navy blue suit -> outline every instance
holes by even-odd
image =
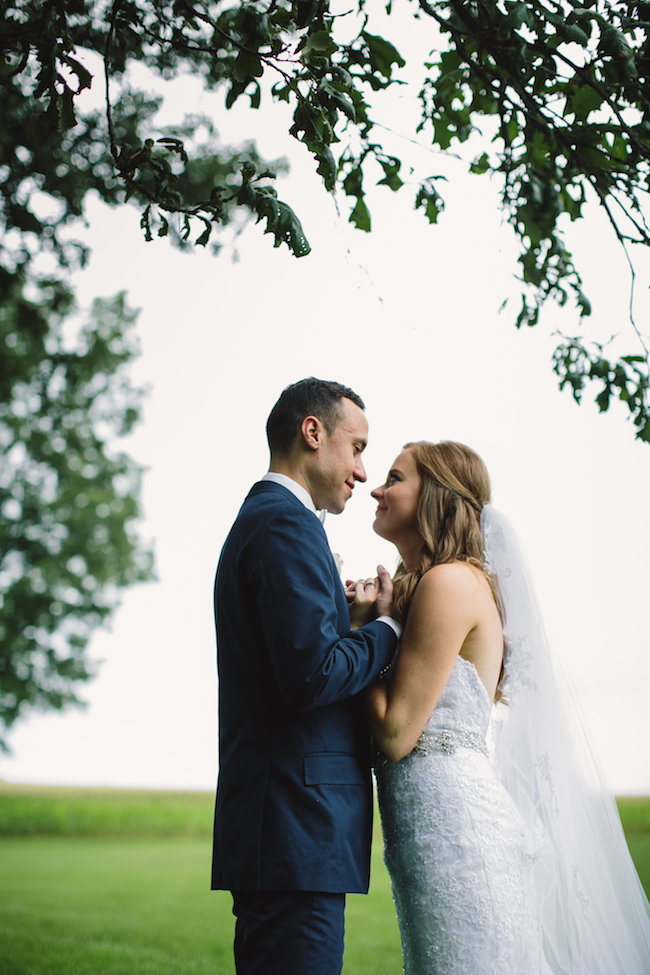
[[[368,892],[372,804],[369,738],[357,694],[374,681],[395,652],[397,637],[390,626],[379,620],[350,632],[349,610],[340,578],[321,521],[282,485],[266,481],[255,484],[244,503],[221,552],[215,587],[215,612],[218,644],[220,756],[214,831],[212,887],[237,891],[293,891]]]

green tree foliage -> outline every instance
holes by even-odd
[[[366,190],[377,182],[404,195],[403,162],[382,149],[379,94],[402,83],[405,63],[415,76],[420,119],[412,136],[443,150],[466,143],[477,148],[470,170],[499,176],[503,209],[520,243],[519,271],[523,291],[516,325],[536,325],[544,301],[573,302],[578,320],[590,314],[590,304],[561,230],[591,203],[602,207],[633,268],[630,249],[650,243],[644,208],[647,202],[650,152],[650,0],[387,0],[383,7],[360,0],[348,4],[319,0],[200,0],[25,0],[3,4],[4,112],[43,133],[43,111],[51,126],[49,159],[68,154],[56,171],[76,186],[65,198],[79,207],[90,184],[112,203],[120,194],[140,203],[146,238],[171,232],[203,245],[242,208],[298,257],[310,249],[296,214],[276,195],[270,171],[248,147],[247,158],[212,142],[187,148],[192,122],[172,132],[153,132],[153,102],[134,88],[130,68],[136,61],[162,79],[185,71],[200,77],[207,89],[224,89],[226,110],[240,100],[257,110],[266,96],[289,103],[293,116],[289,131],[314,157],[316,170],[328,192],[340,189],[350,198],[350,219],[361,231],[372,229]],[[605,347],[585,344],[579,336],[560,341],[553,364],[560,381],[579,400],[587,383],[594,383],[599,407],[606,410],[613,395],[625,402],[641,439],[650,440],[648,349],[631,313],[636,349],[611,360]],[[76,96],[92,84],[87,53],[99,55],[108,84],[105,117],[80,117]],[[378,33],[396,17],[412,16],[416,30],[430,38],[430,58],[416,65],[396,37]],[[433,224],[444,206],[440,175],[423,177],[410,195],[412,203]],[[8,216],[21,231],[38,233],[41,221],[18,195]],[[50,179],[54,166],[38,169],[44,192],[57,196]],[[35,145],[30,137],[19,140],[27,166]],[[203,177],[191,177],[196,165]]]
[[[191,113],[171,132],[154,121],[162,101],[132,82],[129,65],[148,66],[158,80],[182,70],[204,71],[204,54],[194,63],[192,53],[150,40],[149,34],[162,28],[150,22],[158,4],[115,4],[113,8],[95,0],[24,0],[18,3],[0,3],[0,121],[0,220],[10,232],[0,244],[0,263],[5,267],[30,265],[36,253],[51,252],[62,268],[73,268],[88,256],[84,244],[71,236],[70,227],[78,228],[87,194],[93,192],[111,206],[133,197],[142,206],[142,226],[147,237],[173,235],[176,243],[207,243],[213,225],[232,223],[239,202],[249,203],[260,217],[267,216],[270,230],[280,239],[283,233],[268,202],[276,197],[268,181],[282,166],[276,163],[269,171],[251,142],[240,147],[220,146],[213,120]],[[110,98],[103,109],[81,110],[74,99],[103,78],[93,78],[83,61],[110,75]],[[225,66],[219,66],[218,76],[223,81]]]
[[[0,272],[3,300],[0,310],[0,339],[3,350],[0,378],[0,519],[0,724],[7,728],[29,708],[58,708],[77,701],[72,685],[92,676],[84,655],[92,630],[108,617],[118,602],[118,589],[152,577],[152,557],[130,528],[139,514],[140,469],[125,453],[114,451],[115,440],[129,432],[139,417],[141,392],[133,388],[125,372],[136,351],[132,333],[136,315],[127,307],[123,293],[110,300],[96,300],[89,320],[71,330],[72,294],[57,281],[42,280],[38,292],[27,299],[19,276]]]
[[[0,3],[0,267],[0,709],[0,726],[6,729],[33,708],[58,709],[77,701],[74,686],[92,676],[85,651],[94,628],[110,617],[122,588],[152,577],[152,557],[132,529],[139,514],[139,468],[123,453],[114,453],[114,440],[131,429],[140,415],[139,393],[130,387],[126,373],[136,350],[132,334],[134,317],[122,295],[95,303],[83,328],[77,328],[69,274],[84,264],[89,253],[83,239],[83,203],[90,192],[112,205],[120,204],[136,187],[146,234],[170,235],[178,246],[186,246],[195,201],[209,197],[215,182],[233,186],[218,203],[222,221],[233,223],[237,192],[249,184],[258,194],[264,168],[253,145],[220,149],[212,121],[189,115],[171,135],[159,129],[158,152],[148,152],[148,132],[162,100],[127,84],[111,110],[75,110],[74,98],[92,82],[81,60],[104,50],[110,29],[98,4],[67,2]],[[137,60],[141,51],[132,44],[120,54],[122,40],[114,38],[115,77],[125,70],[127,57]],[[161,58],[159,72],[174,69],[174,58]],[[154,197],[160,200],[157,216],[146,209]],[[162,214],[163,205],[179,216],[175,223]],[[137,154],[148,163],[136,170],[131,161]],[[119,143],[121,156],[117,164],[111,150]],[[191,162],[185,157],[185,144],[195,153]]]
[[[467,154],[470,170],[499,179],[503,211],[519,242],[521,305],[515,324],[534,326],[547,299],[574,307],[577,322],[586,320],[591,307],[562,231],[595,203],[603,209],[634,273],[632,250],[650,243],[645,213],[650,175],[650,0],[388,0],[384,3],[330,0],[0,0],[0,279],[3,344],[0,400],[2,545],[0,567],[4,602],[0,610],[2,711],[8,726],[28,704],[56,707],[74,699],[73,683],[89,675],[83,652],[92,626],[109,616],[119,588],[148,575],[149,557],[128,529],[137,512],[137,467],[123,455],[110,455],[109,437],[130,427],[138,415],[137,395],[121,377],[134,350],[128,333],[133,316],[121,297],[96,304],[74,347],[65,342],[74,305],[68,275],[87,260],[83,228],[84,201],[91,192],[110,205],[137,204],[145,238],[169,237],[179,246],[219,244],[224,228],[253,217],[274,240],[300,258],[311,249],[297,216],[275,190],[274,177],[283,166],[261,160],[254,145],[221,145],[213,119],[190,115],[168,129],[156,123],[161,99],[147,92],[182,74],[192,74],[208,90],[222,91],[225,111],[238,104],[257,110],[268,99],[287,104],[291,117],[287,132],[307,150],[325,190],[348,198],[350,221],[361,231],[371,231],[369,189],[382,184],[434,225],[444,207],[444,178],[435,172],[414,179],[408,147],[412,141]],[[579,400],[589,385],[602,411],[617,397],[626,405],[640,439],[650,441],[648,349],[631,313],[636,347],[615,358],[610,346],[587,344],[580,335],[560,339],[553,359],[559,382]],[[383,97],[396,89],[409,95],[416,110],[413,131],[403,130],[404,159],[384,150]],[[91,108],[80,95],[104,87],[103,106]],[[414,36],[431,52],[424,60],[411,51]]]
[[[204,245],[240,211],[264,223],[264,230],[299,257],[310,251],[299,220],[273,187],[274,168],[260,160],[252,143],[242,148],[219,145],[213,120],[190,116],[171,131],[155,127],[159,101],[134,85],[132,65],[145,66],[157,80],[190,71],[209,89],[223,88],[226,111],[242,98],[253,110],[261,106],[263,94],[291,106],[290,134],[307,148],[327,192],[341,189],[350,200],[350,219],[361,231],[372,229],[366,191],[375,182],[403,195],[402,159],[383,151],[379,94],[401,83],[409,52],[378,32],[377,17],[394,11],[360,0],[345,7],[323,0],[254,0],[250,2],[171,0],[4,0],[0,5],[1,40],[0,215],[5,230],[0,247],[4,305],[3,327],[8,329],[1,405],[6,457],[3,507],[6,529],[2,568],[12,581],[5,601],[16,629],[6,640],[21,662],[5,670],[5,722],[11,724],[24,702],[64,703],[71,681],[88,675],[82,659],[89,623],[110,613],[110,592],[145,572],[125,527],[137,510],[133,466],[111,458],[93,422],[112,426],[99,404],[109,402],[115,371],[132,354],[126,338],[130,319],[122,298],[95,306],[93,323],[82,332],[83,352],[63,351],[64,320],[73,302],[64,275],[86,259],[86,246],[71,233],[83,218],[84,199],[91,190],[112,206],[129,198],[140,205],[144,237],[164,236]],[[611,3],[604,0],[401,0],[399,13],[408,10],[431,39],[430,57],[415,67],[419,120],[414,135],[443,151],[466,143],[479,147],[470,165],[472,172],[499,175],[503,209],[520,243],[521,306],[516,325],[535,325],[544,301],[574,302],[580,318],[591,312],[578,270],[562,239],[563,222],[577,220],[589,201],[601,205],[624,251],[650,242],[644,207],[647,200],[650,150],[648,0]],[[553,364],[561,383],[579,400],[587,383],[596,383],[596,404],[605,411],[614,396],[626,402],[640,438],[650,440],[647,349],[637,329],[640,348],[613,361],[602,346],[587,347],[579,336],[559,343]],[[444,206],[440,177],[433,174],[412,187],[412,204],[433,224]],[[78,96],[89,88],[99,65],[106,87],[104,110],[81,111]],[[116,558],[97,561],[93,531],[114,536]],[[137,407],[123,404],[110,417],[126,428],[137,418]],[[77,482],[83,470],[96,480],[90,493]],[[43,259],[49,257],[59,271],[44,278]],[[19,604],[35,615],[21,629]],[[88,500],[71,509],[69,492]],[[83,512],[103,515],[84,522]]]
[[[431,2],[420,0],[419,9],[438,26],[446,49],[436,51],[420,92],[422,130],[431,132],[433,143],[441,148],[468,140],[478,129],[485,146],[470,165],[474,173],[494,172],[501,177],[503,209],[520,243],[520,270],[524,287],[517,325],[536,325],[542,304],[550,297],[562,304],[573,297],[580,317],[588,316],[592,308],[582,289],[582,281],[563,240],[561,227],[583,215],[585,204],[595,201],[606,213],[613,233],[628,256],[634,290],[634,271],[629,248],[650,244],[650,230],[644,214],[650,188],[650,3],[640,0],[613,3],[602,0],[525,2]],[[612,396],[618,396],[628,408],[640,439],[650,441],[648,349],[631,312],[629,317],[637,339],[637,352],[610,361],[602,345],[587,346],[579,337],[563,339],[555,350],[554,365],[561,387],[568,386],[578,402],[588,381],[597,384],[596,402],[601,412],[608,409]],[[493,125],[481,124],[491,117]]]

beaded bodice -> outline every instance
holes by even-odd
[[[492,705],[487,692],[476,670],[474,664],[459,656],[456,661],[446,686],[423,731],[422,739],[442,735],[442,741],[446,736],[449,741],[465,739],[469,745],[473,741],[484,741],[489,724]]]

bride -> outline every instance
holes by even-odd
[[[377,751],[376,776],[387,864],[397,911],[406,975],[646,975],[650,970],[650,925],[648,904],[631,861],[613,799],[607,795],[580,729],[569,724],[573,709],[564,709],[526,571],[512,529],[491,507],[489,477],[481,458],[463,444],[421,442],[407,445],[393,465],[384,484],[371,493],[378,503],[374,530],[397,546],[401,559],[395,578],[394,614],[405,626],[394,673],[367,692],[368,715]]]

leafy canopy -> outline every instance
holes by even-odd
[[[382,150],[379,93],[403,84],[405,64],[416,80],[419,119],[412,135],[444,151],[464,143],[479,146],[469,168],[500,177],[502,208],[518,239],[522,296],[516,325],[535,325],[545,300],[573,301],[579,319],[591,314],[579,272],[563,240],[562,226],[581,217],[588,202],[602,207],[633,268],[631,248],[650,243],[644,208],[647,201],[650,151],[649,49],[650,0],[403,0],[380,7],[361,0],[348,4],[318,0],[254,0],[250,2],[171,0],[49,0],[3,5],[4,88],[10,94],[9,115],[20,110],[42,132],[34,107],[41,105],[52,127],[54,155],[65,154],[58,178],[75,181],[77,213],[90,184],[112,203],[127,196],[140,204],[146,239],[175,230],[182,239],[204,245],[242,209],[298,257],[311,249],[292,207],[278,198],[272,182],[275,169],[261,162],[249,146],[245,154],[217,145],[209,122],[210,141],[187,148],[187,136],[196,119],[171,132],[151,133],[154,103],[135,88],[129,68],[137,61],[162,79],[187,71],[201,78],[206,88],[224,90],[226,110],[242,99],[255,110],[267,95],[292,107],[291,133],[313,156],[317,172],[328,192],[340,188],[350,199],[350,219],[361,231],[372,229],[366,189],[376,183],[403,193],[403,160]],[[647,346],[631,314],[636,346],[631,353],[610,360],[608,349],[574,337],[560,342],[553,363],[560,381],[579,400],[587,383],[596,383],[598,407],[606,410],[614,394],[626,403],[641,439],[650,440]],[[101,56],[107,87],[105,118],[82,116],[76,111],[77,95],[92,84],[87,52]],[[378,32],[407,15],[430,40],[430,57],[419,65],[409,57],[408,42]],[[412,194],[412,204],[433,224],[444,206],[439,175],[422,178]],[[23,233],[43,222],[14,196]],[[43,166],[44,192],[58,196],[48,166]],[[34,152],[34,138],[19,141],[28,155]],[[81,173],[67,166],[73,155]]]

